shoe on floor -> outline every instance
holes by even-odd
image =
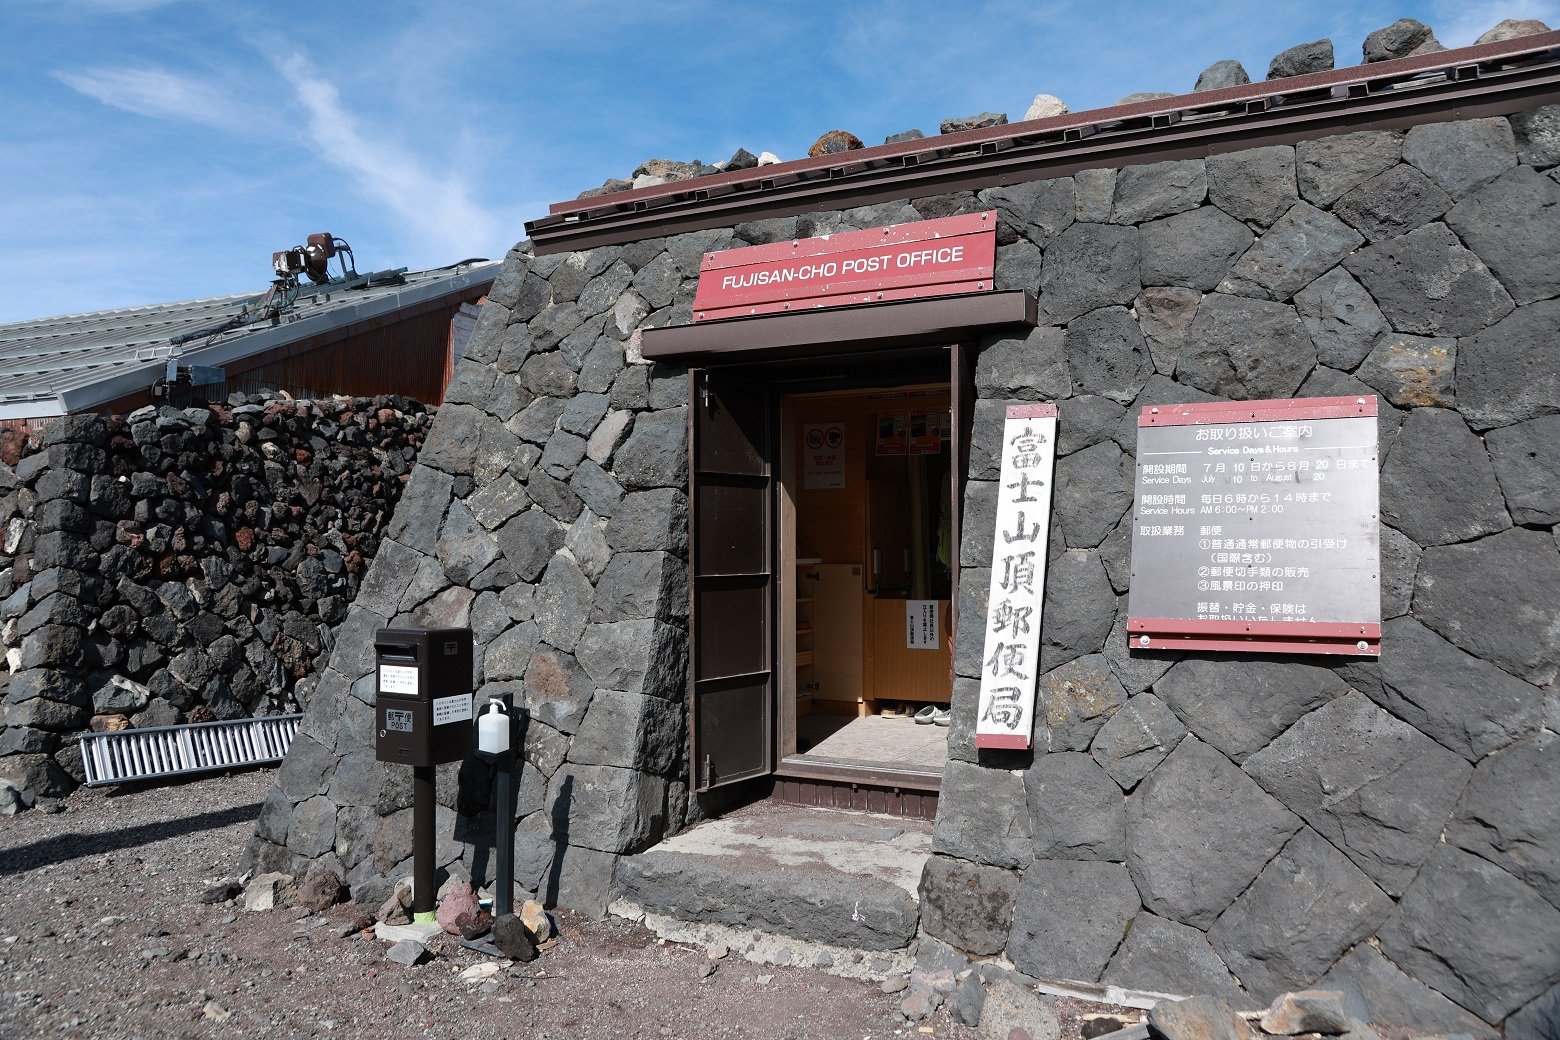
[[[927,705],[915,713],[914,718],[915,723],[919,725],[929,725],[935,723],[937,714],[939,710],[935,706]]]
[[[950,724],[950,710],[941,708],[936,709],[932,720],[935,725],[947,728]]]

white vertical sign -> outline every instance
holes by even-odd
[[[1057,412],[1055,404],[1011,405],[1007,407],[1001,453],[1001,467],[975,741],[976,748],[1028,749],[1032,744],[1035,687],[1039,669],[1039,648],[1055,457]]]
[[[936,650],[940,648],[939,621],[940,600],[906,600],[907,649]]]

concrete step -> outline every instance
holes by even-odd
[[[620,860],[616,877],[617,912],[639,910],[679,921],[780,936],[837,949],[864,951],[905,951],[916,937],[919,912],[917,889],[923,865],[930,854],[931,822],[762,802],[694,827],[641,854]]]

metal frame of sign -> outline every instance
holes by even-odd
[[[974,742],[977,749],[1026,749],[1032,746],[1035,688],[1039,670],[1039,644],[1045,586],[1057,428],[1057,407],[1053,404],[1008,405],[1005,415],[993,556],[984,633],[980,692]]]
[[[694,322],[818,308],[981,292],[993,290],[997,216],[994,210],[886,227],[707,253],[702,260],[693,308]]]
[[[1350,622],[1274,621],[1236,621],[1128,616],[1128,643],[1133,649],[1240,651],[1333,654],[1374,657],[1380,653],[1381,626],[1378,611],[1376,620]],[[1252,402],[1220,402],[1143,407],[1138,428],[1255,423],[1279,421],[1318,421],[1375,417],[1378,409],[1376,396],[1309,398]],[[1134,553],[1138,552],[1136,516],[1139,494],[1134,495]],[[1372,503],[1370,522],[1379,522],[1379,509]],[[1140,449],[1138,461],[1140,468],[1144,457]]]

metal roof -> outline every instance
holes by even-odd
[[[496,278],[500,263],[474,259],[439,269],[419,271],[391,270],[299,288],[294,304],[278,317],[247,324],[239,320],[246,306],[260,302],[266,293],[241,294],[0,324],[0,419],[39,418],[87,410],[150,385],[165,372],[169,358],[177,358],[181,364],[220,367],[272,349],[470,289],[483,289]]]
[[[1554,102],[1560,92],[1560,30],[1505,41],[991,127],[963,131],[554,203],[546,216],[526,222],[537,255],[623,243],[766,218],[1064,176],[1085,168],[1194,157],[1360,129],[1398,127],[1431,120],[1505,114]]]

